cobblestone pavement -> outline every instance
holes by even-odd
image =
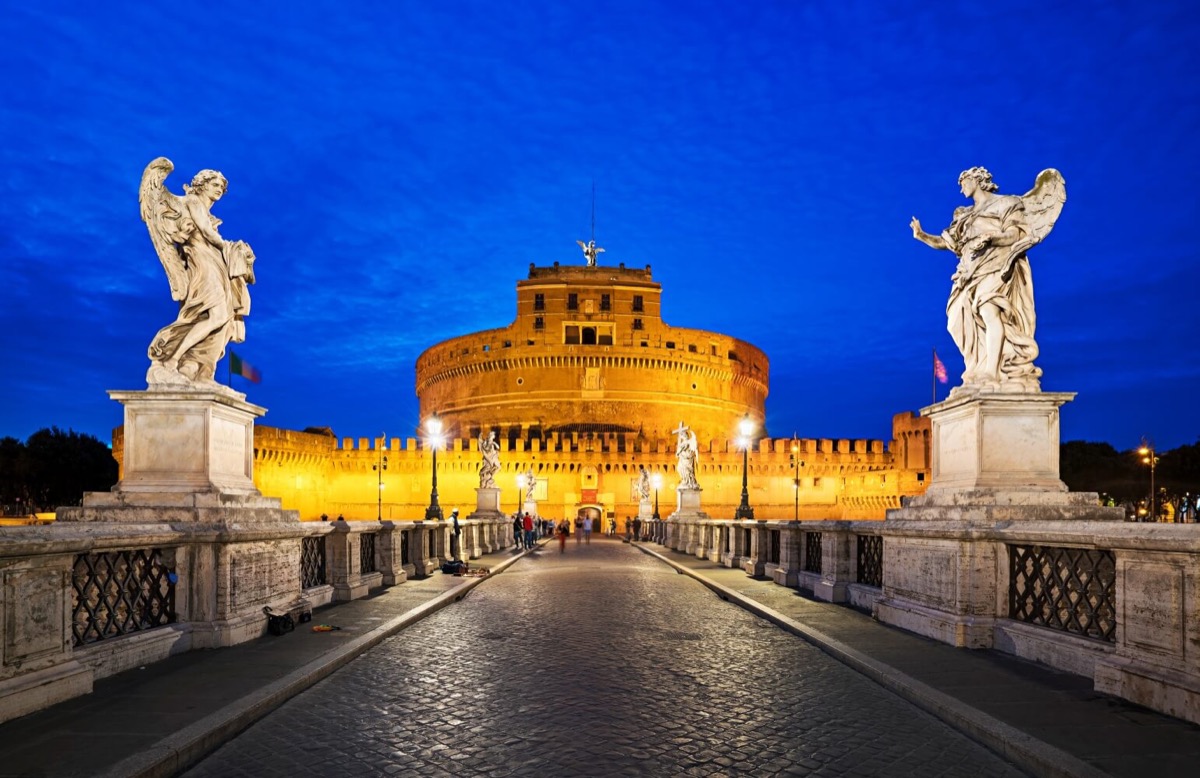
[[[554,543],[475,589],[466,599],[404,630],[263,719],[185,774],[190,777],[275,775],[364,776],[378,775],[463,776],[953,776],[1014,776],[1023,774],[993,753],[791,635],[716,597],[704,587],[624,543],[595,537],[589,546],[570,543],[562,556]]]

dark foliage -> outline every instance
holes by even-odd
[[[8,515],[26,515],[36,512],[51,511],[60,506],[79,505],[85,492],[108,490],[117,482],[118,468],[107,445],[95,437],[52,427],[34,433],[23,443],[12,437],[0,438],[0,504]]]

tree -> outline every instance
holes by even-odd
[[[37,431],[24,443],[24,460],[25,464],[24,485],[31,511],[49,511],[61,506],[80,504],[84,492],[108,490],[117,481],[118,467],[107,444],[92,436],[51,427]]]
[[[1093,492],[1110,495],[1118,501],[1135,500],[1146,495],[1146,480],[1140,469],[1140,460],[1131,452],[1118,452],[1111,444],[1083,441],[1070,441],[1060,445],[1060,476],[1071,491]]]

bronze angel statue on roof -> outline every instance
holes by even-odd
[[[575,241],[581,248],[587,262],[587,266],[592,267],[596,266],[597,262],[597,257],[599,253],[603,253],[605,249],[596,245],[594,238],[586,243],[580,240]]]
[[[146,378],[150,385],[213,385],[215,369],[229,342],[243,342],[245,334],[243,318],[249,313],[250,301],[247,286],[254,283],[254,253],[244,241],[225,241],[218,232],[221,221],[211,214],[211,206],[226,193],[227,181],[217,170],[201,170],[184,189],[183,197],[172,194],[164,185],[165,178],[174,168],[171,161],[163,157],[151,161],[143,173],[139,193],[142,220],[146,223],[152,241],[167,276],[173,299],[180,303],[177,318],[157,333],[147,351],[151,362]]]
[[[910,223],[914,237],[932,248],[952,251],[959,259],[947,305],[948,329],[965,360],[962,390],[1040,391],[1041,370],[1032,364],[1039,352],[1035,339],[1035,316],[1032,278],[1026,251],[1044,239],[1051,231],[1066,200],[1065,180],[1057,170],[1047,168],[1038,175],[1033,189],[1023,196],[998,195],[990,172],[981,166],[965,170],[958,179],[963,195],[973,200],[973,205],[956,208],[951,224],[938,237],[925,233],[915,216]]]

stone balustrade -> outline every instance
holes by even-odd
[[[192,649],[230,645],[265,635],[267,619],[262,607],[295,615],[321,605],[364,597],[369,591],[433,573],[451,548],[452,524],[444,521],[348,522],[265,523],[231,532],[224,527],[159,523],[62,522],[45,527],[0,527],[0,723],[92,690],[95,680]],[[464,557],[474,558],[512,544],[510,522],[500,519],[460,521]]]
[[[1097,690],[1200,724],[1200,594],[1200,533],[1194,525],[1152,525],[1105,521],[1009,521],[966,527],[935,521],[843,521],[783,522],[672,520],[652,529],[651,539],[674,550],[773,579],[778,584],[807,591],[816,599],[868,610],[880,621],[962,647],[994,649],[1093,679]]]

